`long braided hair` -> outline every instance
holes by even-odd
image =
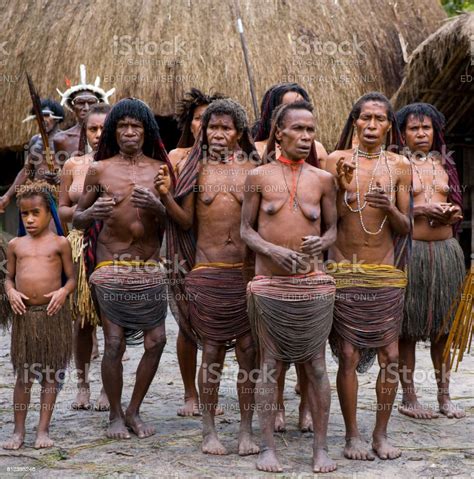
[[[363,105],[368,102],[380,102],[386,106],[388,120],[390,121],[392,126],[386,136],[385,143],[390,149],[390,151],[398,152],[402,146],[403,142],[393,107],[387,97],[381,93],[377,92],[370,92],[360,97],[354,104],[350,112],[338,142],[334,150],[342,150],[351,149],[354,132],[354,122],[359,118]]]
[[[130,117],[142,122],[144,129],[144,142],[142,150],[145,155],[156,160],[160,160],[167,164],[169,171],[172,172],[172,168],[159,133],[159,128],[152,111],[144,102],[135,98],[127,98],[121,100],[113,106],[106,118],[100,140],[98,150],[94,156],[94,161],[101,161],[112,157],[118,154],[120,150],[116,138],[116,131],[118,122],[125,117]],[[84,261],[87,277],[89,277],[95,267],[97,258],[96,253],[97,240],[103,226],[103,221],[95,220],[89,228],[87,228],[84,234]],[[164,231],[158,226],[158,234],[161,238]]]
[[[306,102],[310,102],[310,98],[309,95],[305,89],[296,83],[280,83],[272,86],[265,92],[261,104],[261,109],[260,118],[256,121],[252,127],[252,135],[255,141],[263,141],[268,139],[270,135],[273,114],[276,108],[281,105],[284,95],[289,92],[294,92],[299,94]]]
[[[142,122],[144,129],[144,136],[143,153],[148,157],[168,163],[167,155],[159,133],[159,128],[153,113],[146,103],[136,98],[127,98],[121,100],[114,105],[107,116],[104,124],[104,128],[100,140],[98,150],[94,156],[95,161],[99,161],[113,157],[119,153],[119,147],[116,138],[116,131],[118,122],[125,117],[130,117]]]
[[[276,156],[276,146],[278,143],[276,136],[277,129],[283,128],[285,119],[288,113],[293,110],[305,110],[313,113],[313,107],[311,103],[307,101],[300,101],[292,103],[280,105],[274,112],[272,124],[263,160],[264,164],[275,160]],[[315,145],[313,140],[311,147],[310,152],[305,161],[313,166],[319,167]]]

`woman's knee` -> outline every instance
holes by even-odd
[[[126,348],[125,339],[124,337],[116,336],[109,336],[105,335],[105,347],[104,356],[110,359],[114,360],[121,359],[124,353]]]
[[[360,355],[359,351],[357,347],[345,341],[341,346],[339,350],[338,356],[339,362],[339,369],[346,370],[355,370],[357,367],[360,359]]]
[[[149,335],[145,337],[144,343],[144,347],[145,351],[156,352],[161,352],[164,348],[167,342],[167,338],[165,333],[158,333],[160,334]]]
[[[378,349],[378,361],[381,368],[386,367],[391,364],[398,364],[399,360],[399,356],[398,343],[395,342],[390,344],[387,346],[382,347]]]

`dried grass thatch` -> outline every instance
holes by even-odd
[[[398,108],[413,102],[425,102],[433,104],[446,116],[447,121],[446,134],[460,136],[471,135],[474,128],[474,60],[471,44],[474,38],[474,13],[466,13],[452,19],[430,36],[414,50],[409,60],[403,82],[393,99],[394,105]]]
[[[235,22],[233,0],[105,0],[98,2],[91,0],[22,0],[13,2],[0,0],[0,30],[7,55],[2,55],[4,80],[0,85],[0,106],[4,113],[0,129],[0,148],[20,146],[34,130],[34,126],[20,124],[30,105],[23,73],[27,69],[42,95],[57,97],[56,88],[64,89],[66,76],[74,82],[78,79],[80,62],[86,64],[89,80],[100,74],[104,88],[118,88],[113,100],[132,95],[148,102],[157,114],[164,115],[174,112],[176,102],[189,87],[194,86],[207,90],[221,91],[240,101],[251,111],[251,101],[239,38]],[[350,106],[358,96],[370,90],[380,90],[391,96],[400,84],[405,57],[422,41],[437,29],[446,16],[437,0],[321,0],[238,0],[245,28],[258,98],[272,84],[283,81],[297,81],[309,90],[317,109],[319,136],[329,148],[334,145]],[[322,55],[311,47],[311,42],[319,40],[323,44]],[[345,52],[352,50],[351,54],[333,53],[338,46]],[[128,47],[133,40],[141,43],[138,48]],[[359,52],[353,45],[354,39],[361,44]],[[149,53],[140,54],[146,44]]]

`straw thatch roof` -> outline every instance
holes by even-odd
[[[433,104],[446,115],[447,122],[446,135],[462,138],[467,135],[472,137],[474,129],[474,57],[472,51],[471,43],[474,39],[474,13],[466,13],[450,20],[415,49],[410,58],[406,70],[406,74],[400,87],[393,99],[395,106],[399,108],[409,103],[420,101]]]
[[[0,43],[4,42],[1,58],[0,107],[4,113],[0,127],[0,148],[21,146],[34,131],[34,125],[21,125],[29,107],[29,98],[23,72],[27,69],[41,94],[58,98],[56,87],[64,92],[66,76],[74,83],[79,77],[79,63],[85,63],[90,81],[100,74],[104,88],[118,88],[113,100],[132,95],[148,102],[156,114],[164,115],[173,113],[176,100],[191,86],[226,93],[244,104],[253,118],[249,88],[234,13],[234,0],[62,0],[0,0]],[[241,10],[259,100],[268,86],[281,81],[297,81],[309,90],[317,109],[319,136],[328,148],[334,145],[350,106],[357,97],[370,90],[380,90],[391,96],[400,84],[405,57],[439,26],[446,16],[437,0],[301,0],[237,0]]]

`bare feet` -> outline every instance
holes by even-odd
[[[191,397],[187,399],[185,397],[185,401],[184,406],[180,407],[177,411],[177,415],[183,417],[198,416],[202,415],[201,414],[199,407],[199,402],[197,397]]]
[[[242,456],[250,455],[254,454],[258,454],[260,450],[258,446],[254,442],[250,433],[240,433],[239,436],[239,455]]]
[[[95,405],[95,410],[98,411],[109,411],[110,409],[110,404],[107,396],[103,387],[102,387],[100,395]]]
[[[311,414],[308,408],[306,407],[302,410],[300,406],[299,419],[299,427],[302,433],[303,432],[313,432],[313,423]]]
[[[390,444],[386,436],[380,436],[375,438],[374,436],[372,446],[374,451],[375,451],[379,458],[384,460],[389,459],[395,459],[401,456],[401,451],[397,448]]]
[[[416,398],[412,400],[402,400],[402,402],[399,406],[398,409],[400,413],[413,418],[418,419],[431,419],[439,417],[439,414],[430,408],[426,408],[418,402]]]
[[[49,448],[54,446],[54,442],[50,438],[48,432],[38,432],[36,438],[35,445],[34,443],[34,448],[38,449],[45,448]]]
[[[285,413],[284,409],[283,411],[279,410],[276,414],[275,419],[274,431],[277,432],[285,432],[286,430]]]
[[[72,403],[71,405],[72,409],[77,410],[87,410],[91,409],[92,406],[90,402],[90,390],[87,388],[79,388],[75,399]]]
[[[227,451],[220,441],[215,433],[214,434],[210,434],[203,436],[202,447],[202,452],[206,454],[221,455],[226,455]]]
[[[324,449],[315,449],[313,456],[313,473],[324,473],[331,472],[337,469],[337,465],[328,455],[327,451]]]
[[[449,397],[439,398],[439,411],[444,415],[449,418],[463,418],[466,414],[464,410],[458,406],[452,403]]]
[[[359,437],[354,437],[346,439],[346,444],[343,452],[345,457],[349,459],[358,460],[367,460],[371,461],[375,459],[375,457],[371,451],[368,444]]]
[[[264,451],[261,451],[257,459],[256,468],[261,471],[270,472],[282,472],[283,470],[278,460],[274,449],[268,449]]]
[[[156,433],[156,429],[153,425],[148,425],[142,420],[138,414],[126,414],[125,424],[140,438],[144,438],[152,436]]]
[[[21,448],[24,443],[24,441],[25,433],[24,432],[20,433],[14,433],[10,439],[1,445],[5,449],[12,450],[16,450],[20,448]]]
[[[120,417],[110,421],[108,429],[106,434],[108,438],[115,439],[130,439],[130,435],[125,424],[124,418]]]

